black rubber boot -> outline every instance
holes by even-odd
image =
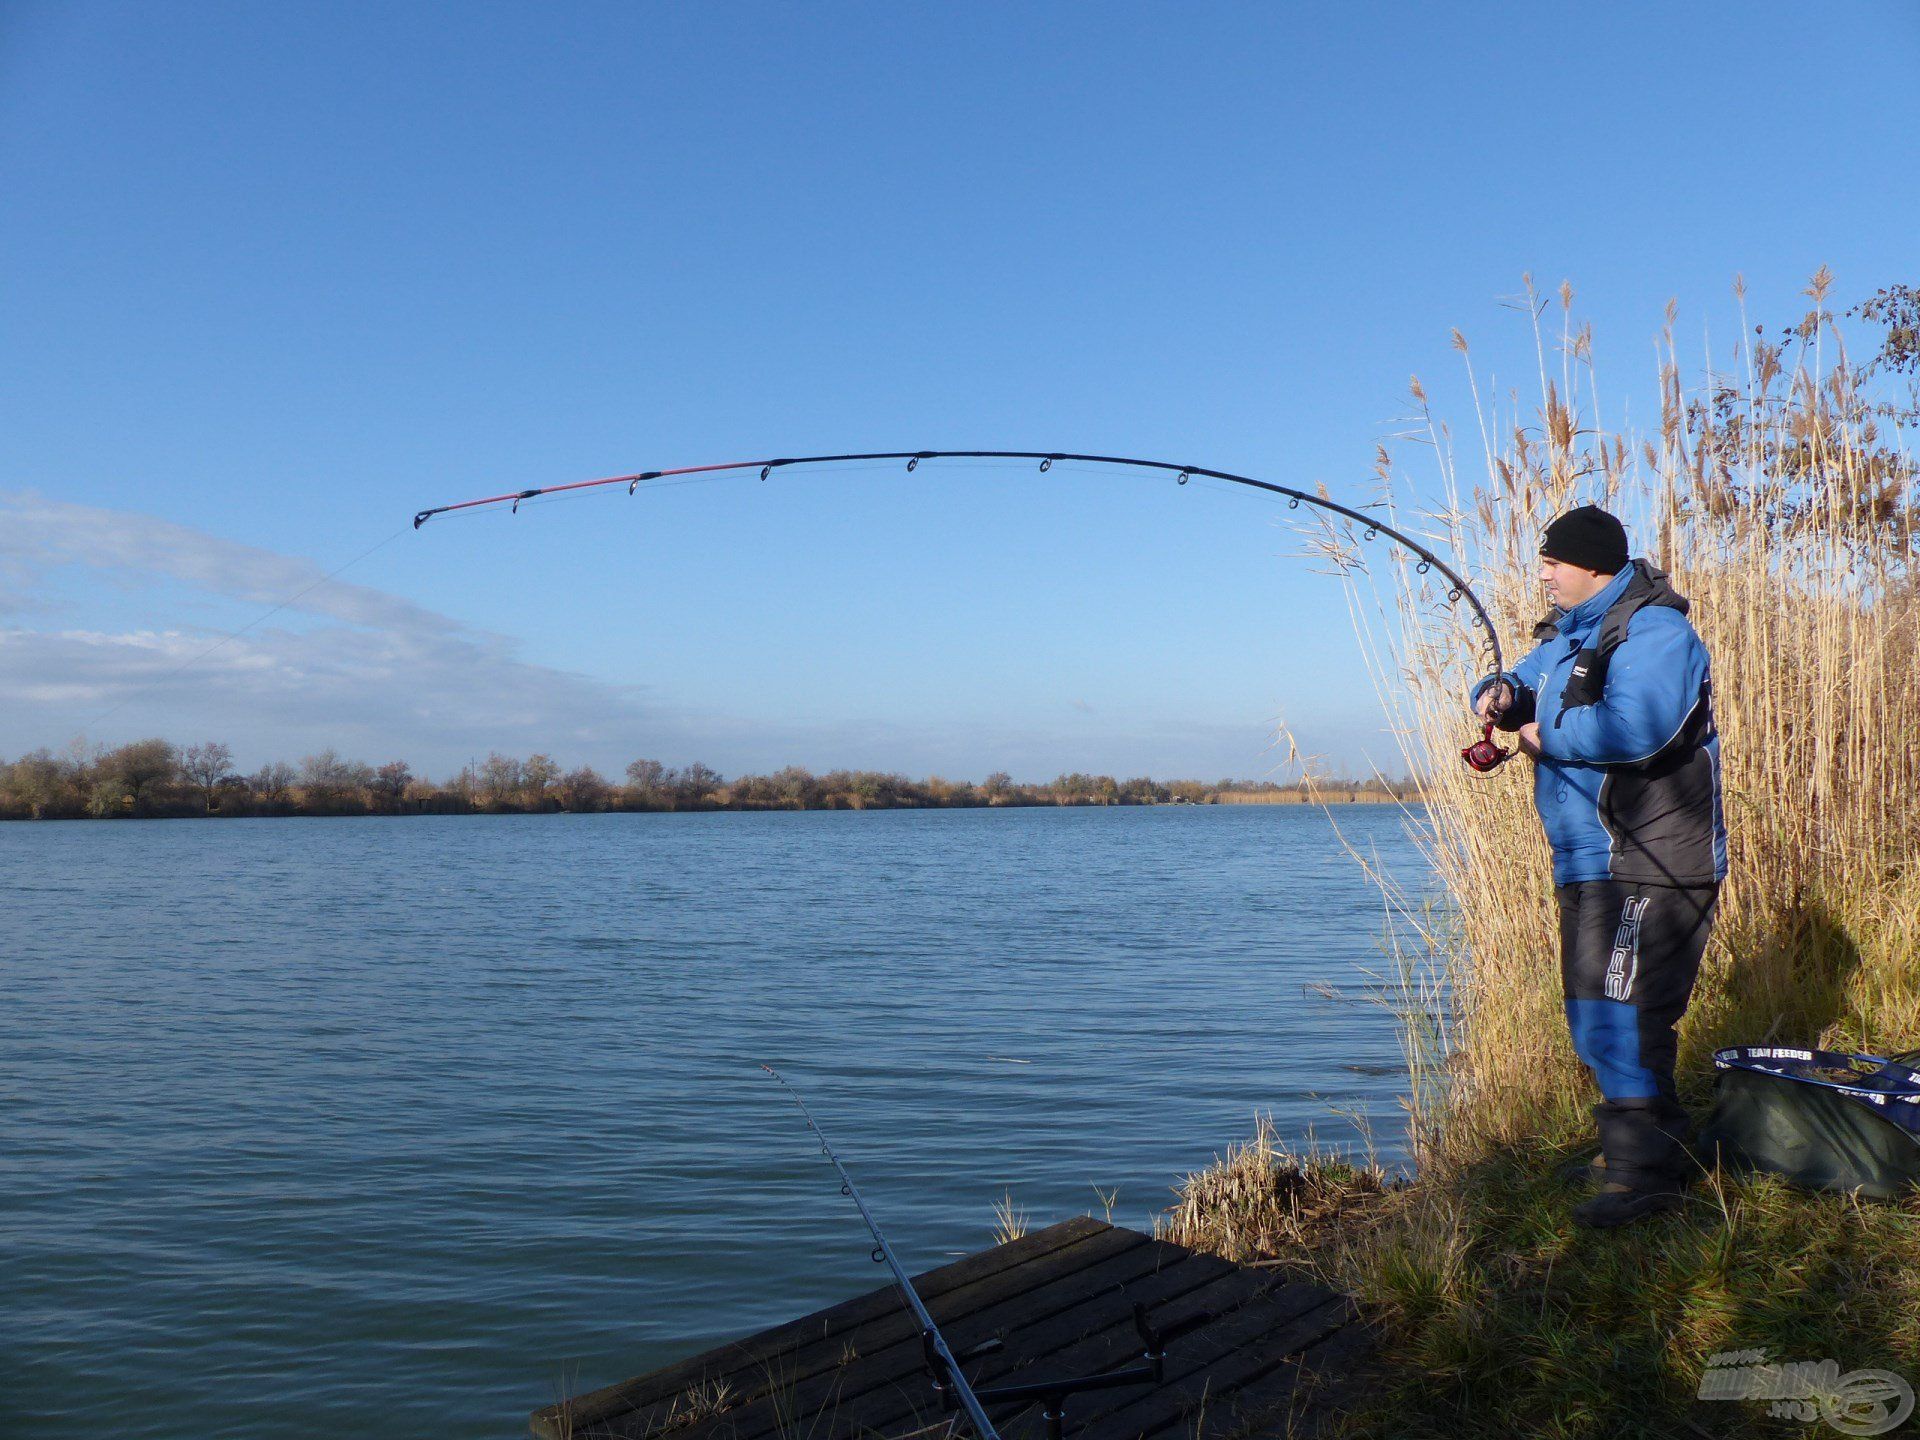
[[[1592,1107],[1605,1159],[1603,1179],[1640,1191],[1659,1192],[1682,1188],[1699,1174],[1691,1149],[1692,1127],[1685,1110],[1670,1098],[1656,1097],[1605,1100]]]
[[[1691,1126],[1684,1109],[1667,1097],[1647,1097],[1602,1102],[1592,1108],[1601,1135],[1602,1157],[1592,1173],[1601,1184],[1597,1193],[1573,1209],[1575,1222],[1593,1228],[1612,1228],[1680,1207],[1695,1166],[1690,1150]]]
[[[1684,1204],[1685,1198],[1676,1187],[1663,1190],[1637,1190],[1617,1182],[1608,1182],[1593,1196],[1575,1207],[1571,1215],[1578,1224],[1593,1228],[1612,1228],[1632,1223],[1650,1215],[1678,1209]]]
[[[1576,1159],[1563,1163],[1556,1172],[1561,1179],[1570,1183],[1600,1183],[1606,1178],[1605,1157],[1603,1153],[1594,1155],[1591,1159]]]

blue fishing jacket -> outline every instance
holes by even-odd
[[[1633,560],[1597,594],[1536,626],[1537,647],[1503,676],[1488,676],[1473,687],[1470,705],[1499,678],[1512,684],[1516,700],[1495,723],[1507,732],[1536,721],[1543,755],[1534,763],[1535,802],[1551,847],[1555,885],[1610,879],[1669,885],[1705,885],[1723,880],[1727,865],[1718,740],[1712,713],[1709,656],[1686,616],[1688,602],[1646,560]]]

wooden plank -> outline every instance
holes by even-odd
[[[1314,1286],[1291,1286],[1261,1298],[1190,1337],[1214,1347],[1215,1353],[1177,1371],[1170,1356],[1165,1383],[1136,1400],[1068,1414],[1077,1419],[1076,1440],[1138,1440],[1181,1425],[1205,1410],[1228,1403],[1235,1390],[1285,1364],[1290,1355],[1335,1332],[1354,1317],[1351,1299]],[[1012,1440],[1016,1431],[1002,1430]]]
[[[1060,1373],[1090,1373],[1134,1358],[1141,1346],[1131,1315],[1134,1303],[1146,1305],[1152,1322],[1169,1325],[1193,1310],[1186,1299],[1203,1291],[1211,1304],[1221,1292],[1219,1286],[1237,1271],[1228,1262],[1168,1245],[1160,1248],[1158,1269],[1131,1285],[1095,1294],[1057,1315],[1006,1333],[1007,1348],[979,1369],[981,1385],[1019,1384]],[[1081,1363],[1080,1357],[1096,1354],[1104,1358],[1098,1363]]]
[[[1050,1345],[1046,1335],[1036,1335],[1032,1354],[1027,1337],[1015,1337],[1012,1346],[1016,1363],[1004,1367],[989,1383],[1028,1383],[1060,1375],[1093,1374],[1121,1367],[1138,1358],[1139,1344],[1128,1305],[1107,1325],[1061,1346]],[[1219,1261],[1206,1281],[1150,1306],[1150,1320],[1159,1329],[1169,1330],[1199,1316],[1228,1314],[1271,1287],[1270,1277]],[[1171,1341],[1170,1354],[1190,1352],[1193,1332]],[[1216,1257],[1196,1257],[1190,1264]]]
[[[1305,1440],[1317,1433],[1353,1375],[1354,1367],[1372,1354],[1376,1344],[1373,1330],[1357,1318],[1284,1360],[1278,1368],[1231,1393],[1223,1407],[1210,1408],[1205,1429],[1193,1440],[1235,1440],[1256,1435]]]
[[[779,1431],[793,1415],[812,1415],[830,1408],[845,1414],[876,1395],[894,1410],[905,1402],[887,1399],[898,1392],[932,1394],[919,1333],[907,1308],[895,1295],[895,1313],[865,1327],[843,1342],[854,1351],[813,1349],[791,1362],[781,1356],[766,1388],[747,1405],[735,1405],[709,1423],[676,1433],[676,1440],[708,1440],[709,1435],[738,1440]],[[959,1353],[1025,1316],[1043,1316],[1080,1299],[1089,1275],[1131,1275],[1151,1269],[1158,1261],[1153,1241],[1137,1232],[1116,1227],[1008,1273],[964,1287],[926,1304],[951,1344]],[[633,1438],[647,1432],[623,1422],[615,1433]]]
[[[961,1354],[988,1338],[1002,1338],[1008,1349],[972,1362],[967,1369],[977,1388],[1007,1379],[1024,1380],[1014,1370],[1087,1337],[1110,1332],[1127,1338],[1123,1356],[1138,1348],[1130,1310],[1135,1300],[1151,1305],[1198,1288],[1234,1270],[1227,1262],[1141,1237],[1141,1246],[1025,1294],[1013,1297],[941,1326],[951,1345]],[[917,1336],[906,1349],[914,1366],[905,1376],[863,1377],[836,1390],[828,1383],[796,1394],[789,1415],[817,1415],[832,1405],[836,1420],[810,1432],[819,1440],[846,1429],[873,1435],[911,1428],[940,1414],[923,1366]],[[742,1415],[736,1427],[716,1426],[718,1440],[764,1440],[782,1427],[767,1424],[764,1412],[752,1422]]]
[[[988,1358],[977,1371],[977,1388],[1116,1369],[1139,1358],[1139,1336],[1133,1327],[1133,1299],[1154,1306],[1154,1321],[1164,1328],[1237,1306],[1273,1286],[1272,1278],[1173,1246],[1163,1247],[1181,1257],[1127,1296],[1106,1296],[1105,1312],[1066,1318],[1051,1327],[1036,1327],[1008,1333],[1008,1354]],[[810,1416],[805,1440],[869,1440],[874,1436],[901,1436],[947,1419],[923,1380],[918,1388],[900,1388],[881,1405],[870,1396],[865,1404],[845,1407],[824,1421]],[[1037,1406],[1010,1410],[1005,1403],[988,1406],[1003,1435],[1002,1416],[1031,1415],[1039,1420]],[[1157,1302],[1145,1292],[1158,1283],[1176,1291]],[[964,1351],[972,1339],[955,1345]]]
[[[914,1281],[956,1353],[996,1337],[1005,1348],[967,1363],[977,1388],[1099,1373],[1140,1359],[1131,1306],[1143,1302],[1162,1330],[1202,1316],[1207,1320],[1172,1343],[1161,1384],[1081,1393],[1067,1401],[1070,1440],[1251,1440],[1276,1426],[1319,1426],[1328,1406],[1306,1415],[1371,1343],[1351,1300],[1292,1272],[1243,1267],[1083,1217],[929,1272]],[[950,1426],[930,1386],[917,1327],[893,1285],[533,1416],[536,1435],[684,1440],[882,1440]],[[1040,1440],[1044,1424],[1037,1401],[1022,1408],[998,1402],[988,1406],[1005,1440]],[[723,1409],[711,1409],[713,1383],[731,1386]]]
[[[873,1292],[881,1312],[864,1324],[765,1357],[748,1371],[734,1372],[727,1401],[729,1435],[746,1413],[769,1414],[821,1402],[844,1389],[853,1370],[861,1389],[920,1372],[923,1355],[916,1321],[894,1285]],[[1100,1231],[1021,1264],[923,1300],[942,1328],[984,1306],[1020,1298],[1098,1259],[1134,1249],[1148,1242],[1134,1231],[1104,1226]],[[685,1391],[598,1423],[586,1435],[620,1437],[649,1435],[677,1409],[676,1440],[700,1440],[718,1421],[688,1424]]]
[[[1159,1323],[1170,1327],[1191,1316],[1213,1312],[1214,1319],[1170,1343],[1160,1386],[1092,1393],[1070,1400],[1068,1414],[1078,1432],[1091,1434],[1100,1418],[1138,1404],[1174,1408],[1183,1381],[1213,1369],[1247,1340],[1340,1297],[1313,1285],[1282,1281],[1256,1271],[1238,1269],[1161,1313]],[[1132,1344],[1119,1334],[1107,1337],[1104,1353],[1093,1345],[1076,1346],[1063,1357],[1065,1373],[1089,1373],[1131,1361]],[[1038,1406],[1008,1417],[999,1427],[1007,1440],[1032,1440],[1043,1432]]]
[[[546,1440],[561,1440],[642,1406],[663,1402],[708,1383],[743,1377],[781,1352],[808,1342],[842,1335],[885,1314],[900,1303],[896,1290],[888,1286],[738,1341],[728,1343],[662,1369],[535,1411],[530,1420],[534,1433]],[[1114,1228],[1090,1217],[1077,1217],[914,1277],[915,1288],[928,1300],[982,1279],[997,1275]]]

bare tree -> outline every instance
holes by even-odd
[[[216,793],[218,788],[232,773],[232,752],[227,745],[217,742],[190,746],[183,752],[181,768],[187,779],[200,790],[205,811],[210,812],[216,808]]]
[[[284,761],[274,761],[263,766],[252,778],[250,783],[257,798],[270,807],[277,807],[287,803],[296,777],[294,769]]]
[[[799,766],[788,766],[775,773],[770,779],[779,800],[783,803],[797,807],[805,806],[813,797],[815,790],[815,778],[806,768]]]
[[[595,811],[604,808],[610,788],[606,780],[590,767],[579,767],[563,776],[557,783],[555,791],[564,809],[571,812]]]
[[[375,772],[372,789],[384,807],[390,810],[397,810],[408,786],[414,777],[406,761],[396,760],[381,765]]]
[[[44,818],[49,810],[59,808],[63,799],[70,799],[74,772],[72,766],[57,759],[44,747],[22,757],[6,769],[5,788],[10,798],[36,820]]]
[[[523,767],[519,759],[492,752],[480,768],[478,776],[478,788],[485,803],[494,808],[502,808],[517,797],[523,786]]]
[[[373,771],[362,762],[344,760],[330,747],[317,754],[304,757],[301,763],[299,782],[306,795],[308,807],[325,809],[336,808],[352,797],[355,792],[367,788],[373,780]]]
[[[475,768],[470,763],[462,768],[442,787],[445,793],[452,796],[463,810],[470,811],[473,807],[476,789]]]
[[[548,755],[537,753],[532,755],[524,762],[521,772],[522,788],[530,802],[538,808],[544,800],[548,789],[561,777],[560,767]]]
[[[682,797],[692,804],[697,804],[711,792],[723,783],[723,776],[697,761],[686,767],[681,773],[678,787]]]
[[[89,807],[93,813],[104,815],[127,809],[136,814],[145,814],[163,788],[172,783],[179,775],[179,757],[174,745],[163,739],[155,738],[130,743],[102,755],[94,766],[94,785]]]

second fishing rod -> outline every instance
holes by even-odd
[[[962,1417],[976,1440],[1002,1440],[986,1407],[1040,1403],[1047,1440],[1063,1440],[1066,1403],[1071,1396],[1085,1392],[1162,1383],[1169,1342],[1218,1318],[1206,1310],[1161,1328],[1150,1321],[1146,1304],[1135,1302],[1130,1309],[1131,1322],[1140,1347],[1138,1363],[1115,1369],[976,1387],[962,1369],[964,1363],[1001,1350],[1001,1342],[995,1338],[955,1354],[850,1174],[797,1090],[772,1066],[762,1062],[761,1067],[788,1092],[839,1177],[842,1194],[853,1200],[874,1241],[872,1259],[889,1267],[894,1283],[918,1327],[926,1370],[941,1407]]]

